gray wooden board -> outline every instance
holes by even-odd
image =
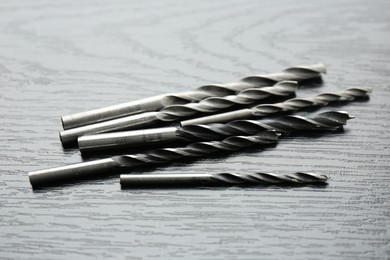
[[[213,259],[385,259],[390,256],[390,152],[390,106],[390,1],[244,1],[240,0],[218,1],[25,1],[1,1],[0,6],[0,168],[0,257],[7,259],[89,259],[108,257],[114,258]],[[134,171],[149,173],[249,172],[260,171],[286,173],[297,171],[312,171],[330,175],[328,187],[207,188],[193,189],[121,190],[117,176],[33,191],[26,175],[30,171],[83,161],[78,149],[62,149],[58,136],[61,127],[59,116],[163,93],[190,90],[207,83],[228,82],[248,75],[278,71],[289,66],[319,62],[329,65],[322,84],[308,84],[298,91],[298,98],[354,86],[372,86],[374,90],[369,100],[298,113],[303,115],[331,109],[345,110],[356,116],[342,132],[311,136],[294,136],[285,138],[276,146],[262,150],[254,148],[239,152],[195,160],[179,161],[168,165]]]

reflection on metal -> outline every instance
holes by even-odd
[[[101,173],[112,173],[117,170],[131,169],[137,166],[148,164],[160,164],[186,157],[190,158],[195,157],[201,157],[213,153],[223,151],[237,151],[255,145],[264,145],[276,143],[280,134],[274,131],[263,131],[255,135],[247,136],[237,136],[229,137],[221,141],[200,142],[190,144],[185,147],[175,148],[168,148],[160,149],[143,154],[115,156],[111,158],[82,163],[32,172],[29,173],[30,183],[34,186],[43,185],[61,181],[69,180],[91,176]]]
[[[120,104],[83,112],[61,117],[64,130],[92,124],[122,117],[140,113],[161,110],[163,107],[175,104],[184,104],[190,102],[197,102],[208,97],[231,95],[244,89],[261,87],[273,85],[277,82],[286,80],[301,81],[313,78],[319,77],[321,73],[326,73],[326,67],[322,64],[315,64],[313,65],[292,67],[277,73],[274,73],[247,77],[239,81],[230,83],[220,84],[214,84],[202,86],[192,91],[177,93],[156,96],[144,99]]]
[[[283,175],[274,173],[239,173],[193,174],[122,174],[120,177],[120,183],[122,187],[137,189],[142,188],[175,187],[199,186],[203,187],[210,186],[231,186],[254,185],[294,185],[317,184],[326,184],[328,178],[327,176],[314,173],[298,172],[296,173]]]
[[[78,140],[79,148],[82,152],[110,149],[158,144],[171,143],[177,141],[218,140],[231,136],[238,135],[252,135],[264,130],[275,130],[282,133],[310,130],[326,130],[338,128],[346,124],[347,120],[354,118],[346,112],[342,111],[327,111],[311,117],[305,117],[296,115],[292,115],[281,117],[275,120],[240,120],[234,121],[224,124],[217,123],[209,125],[191,125],[180,127],[169,127],[111,133],[81,136]]]

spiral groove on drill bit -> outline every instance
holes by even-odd
[[[317,183],[324,182],[329,178],[325,176],[312,173],[297,172],[293,174],[284,175],[272,173],[224,173],[212,174],[212,179],[223,183],[232,185],[257,184],[294,184],[313,183]]]
[[[303,108],[306,108],[316,106],[324,106],[332,102],[339,101],[351,101],[357,98],[366,97],[371,90],[371,88],[349,88],[339,92],[329,93],[323,93],[313,97],[305,98],[297,98],[278,103],[270,104],[261,104],[250,108],[237,110],[235,111],[218,114],[186,120],[181,122],[182,126],[201,124],[208,124],[220,122],[225,122],[253,117],[261,117],[280,112],[293,112]],[[166,118],[171,119],[171,116]]]
[[[314,97],[310,98],[303,99],[299,98],[288,100],[280,103],[272,104],[263,104],[256,106],[252,108],[254,116],[262,116],[267,115],[271,113],[296,111],[303,108],[314,106],[324,106],[332,102],[345,100],[346,101],[351,101],[357,98],[366,96],[371,89],[369,88],[349,88],[340,92],[330,93],[322,93]]]
[[[209,97],[201,100],[197,103],[190,103],[167,106],[160,110],[158,116],[162,114],[162,120],[169,121],[169,116],[174,120],[182,117],[186,117],[194,115],[198,113],[211,113],[237,105],[248,105],[269,97],[281,97],[293,94],[298,88],[297,82],[291,81],[281,81],[272,86],[257,88],[248,88],[241,91],[236,94],[219,97]]]
[[[303,66],[299,66],[288,68],[280,72],[246,77],[236,82],[217,84],[211,84],[199,87],[196,90],[180,93],[169,94],[165,96],[165,103],[172,105],[174,104],[169,100],[170,98],[190,100],[196,102],[209,97],[219,97],[233,94],[249,88],[257,88],[274,85],[275,83],[283,81],[296,81],[300,82],[306,80],[318,77],[323,73],[326,73],[326,66],[320,63],[318,64]]]
[[[221,141],[200,142],[191,144],[185,147],[177,148],[168,148],[160,149],[143,154],[115,156],[110,158],[70,165],[49,169],[30,172],[29,175],[30,183],[34,186],[39,186],[66,180],[81,178],[102,173],[110,173],[120,170],[127,170],[137,166],[148,164],[156,164],[168,162],[185,157],[200,157],[214,152],[227,151],[236,151],[256,145],[266,145],[276,143],[280,135],[275,131],[264,131],[251,136],[239,136],[229,137]]]
[[[218,123],[207,125],[190,125],[181,127],[177,129],[177,133],[183,138],[189,140],[199,139],[202,140],[217,140],[226,136],[243,135],[252,135],[260,131],[273,130],[282,133],[310,130],[326,130],[338,128],[346,124],[347,120],[353,118],[347,112],[341,111],[327,111],[309,118],[307,117],[296,115],[292,115],[281,117],[275,120],[270,121],[248,120],[238,120],[223,124]]]
[[[149,152],[145,154],[116,156],[111,158],[122,167],[129,165],[156,164],[163,163],[179,159],[185,157],[200,157],[211,153],[225,151],[236,151],[255,145],[264,145],[277,142],[279,134],[274,131],[264,131],[251,136],[232,136],[220,141],[199,142],[190,144],[184,147],[172,148],[164,148]]]
[[[286,133],[299,131],[322,130],[332,130],[345,125],[347,121],[353,117],[342,111],[329,111],[318,114],[313,117],[307,117],[292,115],[282,117],[272,120],[237,120],[225,124],[217,123],[206,125],[191,125],[180,127],[168,127],[112,133],[81,136],[78,140],[79,149],[82,153],[87,152],[120,148],[170,143],[177,141],[200,141],[219,140],[228,136],[241,135],[252,135],[258,132],[268,130],[275,130],[281,133]]]
[[[248,88],[255,88],[273,85],[278,82],[286,80],[297,81],[301,81],[319,77],[322,73],[326,73],[326,67],[322,64],[315,64],[313,65],[292,67],[277,73],[274,73],[248,77],[236,82],[221,84],[213,84],[202,86],[192,91],[177,93],[165,94],[138,100],[101,108],[64,116],[61,118],[64,130],[75,128],[114,119],[145,112],[157,111],[161,109],[165,106],[176,104],[183,104],[189,102],[197,102],[205,98],[216,96],[223,96],[230,95]]]
[[[315,184],[326,184],[328,178],[327,176],[314,173],[303,172],[299,172],[291,174],[287,174],[265,173],[258,172],[254,173],[220,173],[210,174],[206,173],[198,174],[122,174],[120,177],[120,182],[122,187],[131,188],[152,188],[169,186],[172,187],[178,187],[189,186],[193,187],[206,186],[232,186],[273,185],[292,185]]]
[[[65,145],[76,142],[78,137],[88,134],[112,132],[121,130],[138,129],[148,127],[159,123],[172,121],[195,114],[199,112],[211,112],[231,106],[235,104],[243,104],[248,103],[252,99],[251,95],[256,95],[260,99],[267,95],[284,96],[294,91],[293,82],[285,82],[276,86],[274,91],[271,86],[264,89],[266,90],[255,90],[259,88],[278,82],[275,80],[285,80],[285,78],[291,77],[297,80],[306,79],[320,75],[321,71],[325,73],[325,67],[321,64],[311,66],[291,68],[284,72],[274,74],[270,74],[270,78],[263,76],[254,76],[246,78],[244,82],[240,82],[217,85],[210,85],[199,88],[199,90],[182,93],[188,100],[192,97],[198,96],[200,100],[207,98],[209,99],[201,104],[193,103],[188,103],[188,105],[167,106],[161,110],[132,115],[124,115],[119,118],[108,120],[95,120],[100,115],[104,115],[99,113],[95,114],[91,111],[95,121],[94,124],[88,124],[70,129],[65,130],[60,132],[60,141]],[[232,98],[238,91],[242,91],[249,88],[248,92],[241,93],[240,98]],[[210,98],[212,96],[225,96],[232,95],[228,98],[214,99]],[[77,121],[82,121],[84,117],[81,112],[80,117],[76,116]],[[116,114],[112,110],[109,115]],[[174,96],[175,101],[180,97]],[[137,107],[143,107],[138,104]],[[91,120],[92,116],[87,118]],[[171,94],[170,98],[174,97]],[[83,124],[89,120],[85,119],[86,120]]]

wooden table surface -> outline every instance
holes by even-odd
[[[217,1],[47,1],[1,1],[0,6],[0,168],[0,259],[85,259],[106,258],[151,259],[387,259],[390,255],[390,17],[390,0],[356,1],[245,1],[239,0]],[[191,90],[203,84],[233,81],[249,75],[278,71],[290,66],[317,63],[322,62],[328,66],[328,74],[323,77],[323,81],[304,85],[297,96],[306,97],[326,91],[336,91],[348,87],[373,86],[371,99],[298,113],[304,115],[332,109],[347,111],[357,117],[340,132],[309,136],[297,135],[282,139],[278,145],[264,150],[253,148],[244,151],[201,159],[180,161],[167,165],[133,171],[150,173],[251,172],[260,171],[286,173],[298,171],[311,171],[326,174],[331,177],[328,186],[322,188],[311,186],[286,188],[276,187],[121,190],[117,176],[33,191],[27,176],[27,172],[84,161],[77,149],[63,149],[57,135],[61,129],[60,116],[77,112],[164,93]]]

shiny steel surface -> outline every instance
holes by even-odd
[[[291,112],[299,110],[299,109],[317,106],[325,106],[331,102],[340,101],[352,101],[357,98],[366,97],[371,90],[368,86],[363,88],[349,88],[338,92],[324,93],[308,98],[295,98],[283,102],[272,104],[262,104],[249,108],[213,115],[182,121],[181,124],[183,126],[201,124],[208,124],[222,122],[227,122],[235,120],[256,117],[261,117],[280,112]]]
[[[186,117],[202,112],[212,113],[235,105],[239,105],[250,104],[263,99],[271,97],[281,97],[291,95],[299,88],[295,81],[283,81],[275,84],[275,86],[271,86],[259,88],[251,88],[245,89],[235,94],[222,97],[209,97],[200,101],[199,103],[190,103],[182,105],[174,105],[165,107],[158,112],[148,112],[106,121],[61,131],[60,136],[61,142],[65,145],[76,141],[78,137],[86,134],[111,132],[119,130],[136,129],[147,127],[159,122],[174,121],[181,118]]]
[[[292,112],[304,108],[316,106],[325,106],[332,102],[344,100],[345,101],[352,101],[357,98],[366,96],[371,90],[371,88],[349,88],[339,92],[324,93],[308,98],[297,98],[274,104],[262,104],[249,108],[241,109],[229,112],[181,121],[182,126],[202,124],[208,124],[222,122],[227,122],[240,119],[245,119],[255,117],[261,117],[280,112]],[[171,122],[188,114],[184,111],[177,111],[175,116],[171,113],[166,113],[162,110],[158,112],[151,112],[135,115],[88,126],[67,130],[60,132],[61,141],[64,144],[75,142],[79,136],[96,133],[114,132],[114,131],[130,129],[138,129],[152,125],[158,122]]]
[[[180,104],[167,106],[160,110],[157,115],[160,120],[165,121],[175,121],[179,119],[195,115],[199,113],[214,113],[224,109],[226,109],[236,105],[248,105],[270,97],[274,98],[279,97],[285,97],[293,94],[298,90],[298,85],[296,81],[281,81],[272,86],[252,88],[245,89],[235,94],[221,97],[209,97],[194,103]]]
[[[128,131],[124,131],[112,133],[96,134],[82,136],[78,138],[78,146],[81,152],[94,151],[117,148],[124,147],[128,147],[144,145],[156,144],[160,144],[175,141],[184,140],[178,132],[178,127],[164,127],[162,128],[156,128],[136,130]]]
[[[86,135],[78,138],[78,144],[81,152],[96,151],[101,150],[140,146],[166,143],[178,141],[217,140],[230,136],[237,135],[251,135],[264,130],[275,130],[282,133],[306,130],[320,130],[337,128],[346,124],[347,120],[352,118],[347,112],[341,111],[327,111],[311,117],[307,117],[292,115],[281,117],[275,120],[243,120],[233,121],[225,124],[217,123],[209,125],[191,125],[180,127],[167,127],[150,129],[126,131],[113,133],[90,135]]]
[[[60,131],[60,139],[63,145],[71,144],[76,142],[78,137],[86,134],[95,133],[103,133],[116,131],[121,130],[133,129],[150,126],[160,121],[156,118],[157,112],[148,112],[127,117],[124,117],[107,121],[90,125],[83,126],[71,129]]]
[[[306,66],[300,66],[288,68],[280,72],[247,77],[237,82],[221,84],[213,84],[202,86],[193,91],[178,93],[166,94],[111,106],[83,112],[65,116],[61,118],[64,130],[109,120],[140,113],[159,110],[165,106],[176,104],[181,104],[194,101],[198,101],[208,97],[230,95],[248,88],[262,87],[272,85],[280,81],[288,80],[299,81],[319,77],[321,73],[326,73],[326,66],[320,63]]]
[[[159,164],[168,162],[185,157],[193,158],[194,157],[201,157],[208,154],[221,151],[237,151],[251,146],[272,144],[277,142],[279,134],[274,131],[263,131],[251,136],[237,136],[229,137],[221,141],[200,142],[190,144],[185,147],[173,148],[165,148],[156,150],[143,154],[115,156],[110,158],[60,167],[44,170],[35,171],[29,173],[30,182],[32,186],[41,186],[63,181],[67,181],[90,176],[94,174],[107,173],[112,174],[115,170],[131,169],[139,165],[152,164]]]
[[[120,175],[120,183],[122,187],[136,189],[166,187],[183,187],[192,186],[196,187],[219,186],[256,185],[293,185],[316,184],[325,184],[329,180],[327,176],[314,173],[299,172],[285,175],[273,173],[265,173],[258,172],[254,173],[220,173],[210,174],[206,173],[200,174],[124,174]]]

